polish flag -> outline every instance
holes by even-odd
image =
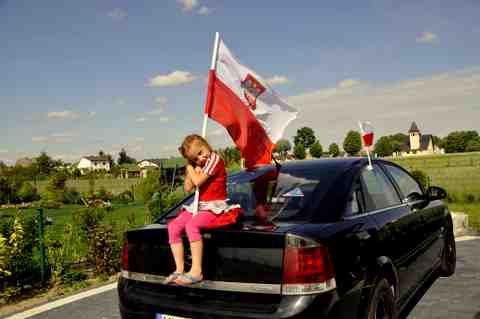
[[[289,123],[296,118],[297,110],[282,100],[263,78],[247,67],[240,63],[227,47],[223,41],[218,40],[218,52],[215,67],[210,69],[207,100],[205,106],[205,114],[225,127],[244,158],[246,168],[251,168],[260,164],[270,164],[272,159],[272,153],[276,143],[282,136]]]
[[[373,145],[374,135],[373,128],[370,122],[359,122],[359,126],[361,131],[362,138],[364,148],[368,148]]]

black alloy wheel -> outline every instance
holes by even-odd
[[[394,294],[391,288],[391,286],[387,279],[381,278],[375,282],[375,286],[370,295],[368,304],[367,313],[367,319],[395,319],[397,318]]]
[[[453,230],[452,222],[450,220],[447,223],[444,236],[444,246],[441,263],[440,270],[440,276],[447,277],[453,275],[455,271],[456,265],[456,247],[454,235]]]

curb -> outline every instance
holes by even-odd
[[[453,224],[454,237],[458,237],[470,234],[472,232],[471,231],[468,226],[468,215],[462,212],[451,212]]]

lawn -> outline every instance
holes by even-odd
[[[142,180],[139,178],[122,179],[112,178],[105,178],[101,179],[95,179],[95,191],[103,187],[114,194],[118,194],[126,190],[131,190]],[[74,180],[70,179],[71,180],[67,180],[67,187],[74,187],[77,191],[82,192],[88,192],[90,189],[89,180],[85,179],[78,179]],[[47,180],[43,181],[37,181],[37,187],[40,194],[44,194],[43,193],[48,182]]]
[[[449,154],[430,156],[424,156],[401,158],[388,158],[409,170],[420,170],[424,172],[428,175],[430,185],[440,186],[446,190],[448,195],[449,206],[452,211],[461,212],[466,212],[469,216],[469,222],[471,227],[480,230],[480,152],[475,152],[471,153],[465,153]]]
[[[409,170],[419,170],[423,171],[428,175],[431,185],[439,186],[445,189],[453,202],[470,202],[475,201],[480,202],[480,151],[473,153],[449,154],[433,156],[423,156],[400,159],[391,159],[394,161]]]

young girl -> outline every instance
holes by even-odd
[[[179,150],[183,157],[187,159],[189,163],[186,168],[184,188],[186,192],[192,191],[195,187],[199,188],[199,204],[197,214],[193,214],[193,203],[189,206],[184,206],[177,217],[168,224],[169,242],[174,259],[176,268],[174,272],[165,279],[164,283],[175,283],[179,285],[190,285],[203,281],[202,266],[203,243],[200,230],[215,220],[217,215],[231,208],[227,205],[226,174],[224,163],[218,154],[214,153],[206,140],[198,135],[194,134],[186,137]],[[190,245],[192,260],[191,269],[185,274],[184,269],[184,249],[181,234],[185,229]]]

